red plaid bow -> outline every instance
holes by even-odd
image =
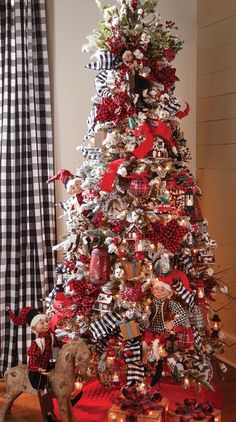
[[[163,244],[163,246],[171,252],[174,253],[178,250],[181,242],[184,236],[188,231],[187,227],[181,226],[180,226],[176,220],[173,219],[165,226],[159,222],[153,223],[153,229],[154,235],[149,234],[149,239],[154,239],[158,241]]]
[[[203,420],[208,416],[212,416],[213,408],[213,407],[209,402],[199,403],[199,405],[195,399],[190,400],[186,399],[185,398],[184,403],[176,403],[176,407],[175,412],[176,414],[181,415],[180,421],[182,422],[186,422],[192,420]],[[213,416],[212,422],[214,421],[214,417]]]
[[[97,298],[98,294],[100,293],[100,289],[96,287],[91,283],[89,283],[85,281],[80,281],[74,280],[73,282],[73,286],[75,293],[75,302],[77,306],[77,314],[81,315],[85,315],[89,310],[91,310],[94,303]]]
[[[122,392],[125,398],[120,398],[116,399],[115,403],[119,406],[120,404],[122,410],[126,412],[128,416],[129,415],[148,414],[150,410],[161,409],[160,401],[163,399],[160,393],[151,391],[147,391],[145,394],[137,391],[135,387],[129,387],[122,390]]]
[[[97,114],[95,120],[101,122],[113,122],[118,125],[124,119],[131,116],[135,113],[136,109],[133,104],[128,102],[127,92],[122,92],[117,94],[114,98],[102,98],[102,102],[100,104],[96,104],[97,110]]]

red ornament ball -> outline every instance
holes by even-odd
[[[148,178],[142,175],[137,175],[137,177],[133,177],[131,181],[129,186],[129,190],[131,194],[137,197],[141,197],[146,196],[149,190],[149,182]]]

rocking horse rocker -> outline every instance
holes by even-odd
[[[8,414],[14,401],[22,392],[28,392],[34,395],[38,394],[42,415],[45,422],[52,422],[57,421],[54,413],[52,400],[53,394],[57,399],[62,419],[63,422],[71,422],[75,420],[73,414],[72,405],[78,402],[82,395],[81,390],[75,398],[71,400],[71,395],[74,389],[75,375],[75,367],[79,367],[81,378],[86,377],[86,373],[89,365],[90,356],[90,352],[86,344],[82,341],[71,341],[64,345],[50,332],[48,316],[29,307],[22,310],[18,316],[15,316],[13,312],[8,308],[7,310],[14,324],[18,326],[27,323],[30,327],[37,337],[32,343],[28,351],[28,365],[19,365],[6,371],[4,375],[7,393],[7,398],[5,403],[0,410],[0,422],[4,422],[7,412]],[[53,370],[50,361],[53,347],[62,347],[59,353],[54,369]]]

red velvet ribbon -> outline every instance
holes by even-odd
[[[106,171],[101,181],[100,186],[101,190],[108,192],[112,192],[113,185],[116,173],[121,165],[125,160],[126,159],[119,159],[109,163]]]
[[[186,107],[184,111],[181,111],[181,110],[176,113],[176,117],[180,119],[181,119],[189,114],[190,108],[189,104],[187,103],[186,102]]]
[[[170,147],[174,146],[171,140],[172,133],[170,129],[163,121],[160,120],[156,122],[159,124],[157,126],[149,125],[145,122],[135,130],[134,130],[133,134],[136,136],[141,136],[145,138],[141,145],[138,146],[132,153],[136,158],[140,159],[145,157],[151,149],[153,147],[154,139],[155,136],[159,136],[164,139],[169,147]]]
[[[141,136],[145,138],[141,145],[138,146],[132,153],[136,158],[140,159],[145,157],[151,149],[153,145],[155,136],[159,136],[163,138],[166,142],[169,147],[175,146],[171,140],[172,133],[170,128],[162,121],[157,121],[158,125],[157,126],[149,125],[145,122],[134,131],[134,136]],[[121,165],[126,159],[119,159],[109,163],[106,171],[101,181],[100,186],[101,190],[108,192],[112,192],[113,185],[116,173]],[[143,173],[141,174],[136,174],[126,177],[141,177],[148,176]]]

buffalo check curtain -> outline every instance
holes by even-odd
[[[15,313],[26,306],[30,306],[42,309],[42,300],[53,286],[53,273],[54,261],[52,247],[55,242],[54,233],[55,229],[54,210],[54,192],[52,184],[47,185],[46,181],[53,173],[53,154],[50,97],[45,7],[44,0],[1,0],[0,5],[0,301],[1,375],[7,368],[27,360],[27,349],[31,341],[31,335],[28,327],[14,327],[6,314],[6,306],[10,306]]]

